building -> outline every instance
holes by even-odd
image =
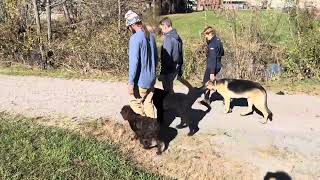
[[[195,5],[194,6],[196,11],[210,10],[222,8],[229,9],[247,9],[253,7],[255,7],[261,9],[276,9],[281,10],[293,7],[295,6],[295,1],[281,0],[190,0],[188,1]],[[299,2],[298,7],[302,9],[311,9],[313,10],[320,15],[320,0],[299,0]]]
[[[248,4],[247,0],[224,0],[223,3],[223,8],[228,9],[248,9],[249,4]]]
[[[207,10],[211,10],[221,8],[222,6],[222,0],[198,0],[197,3],[197,11]]]

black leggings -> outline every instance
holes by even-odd
[[[203,84],[207,83],[210,79],[211,69],[209,69],[207,68],[205,72],[203,80]],[[208,89],[204,94],[206,95],[204,96],[205,100],[209,100],[210,98],[210,92]],[[221,69],[216,69],[215,74],[215,76],[219,73]]]
[[[211,69],[209,69],[207,68],[205,72],[203,80],[203,84],[207,83],[210,79]],[[216,76],[220,71],[221,69],[216,69],[215,74]]]

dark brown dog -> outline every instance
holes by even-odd
[[[138,139],[145,149],[153,148],[152,147],[152,142],[156,140],[157,151],[157,155],[159,155],[163,152],[162,149],[164,143],[160,140],[160,126],[156,119],[151,118],[143,116],[137,114],[131,109],[129,105],[126,105],[122,107],[121,112],[120,112],[123,118],[123,119],[128,121],[132,130],[136,133],[134,139]]]

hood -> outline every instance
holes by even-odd
[[[173,38],[179,40],[180,38],[176,30],[177,29],[172,29],[172,30],[164,34],[165,36]]]

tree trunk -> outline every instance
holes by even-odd
[[[43,68],[46,68],[46,62],[43,45],[41,37],[41,27],[39,13],[37,5],[37,0],[32,0],[34,8],[34,13],[36,21],[37,29],[37,33],[38,37],[39,47],[41,55],[41,59],[43,64]]]
[[[47,0],[46,8],[47,22],[47,27],[48,25],[47,29],[48,43],[50,44],[52,38],[52,34],[51,21],[51,0]]]
[[[73,23],[72,22],[68,8],[66,2],[64,2],[63,5],[64,15],[66,20],[69,25]]]
[[[155,20],[156,14],[156,1],[154,0],[152,1],[153,7],[153,17]]]
[[[121,26],[121,2],[122,1],[118,0],[118,31],[120,34]]]

